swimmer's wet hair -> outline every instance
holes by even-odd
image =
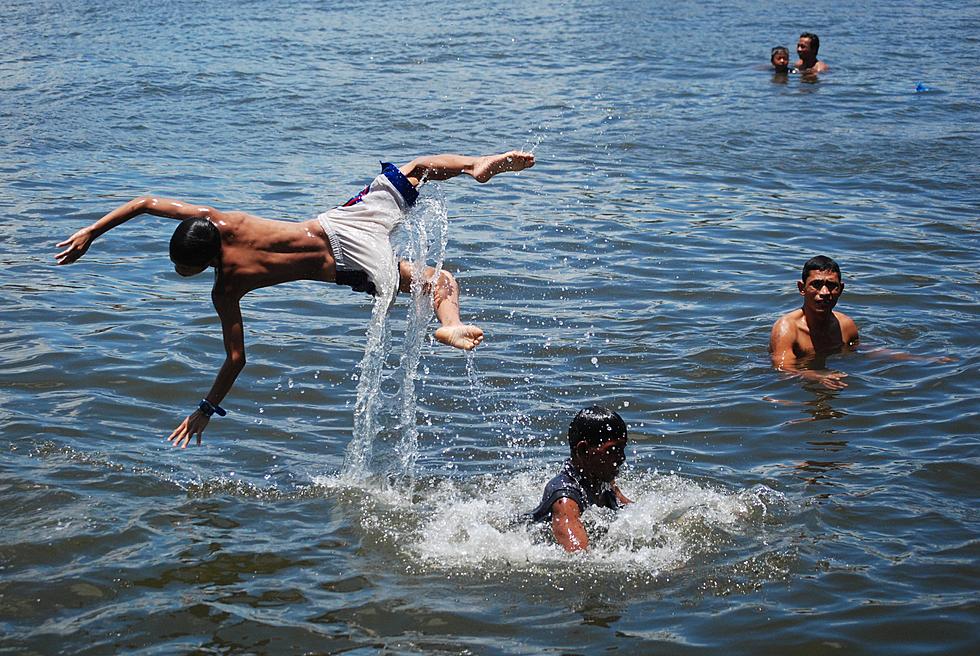
[[[812,258],[805,263],[802,270],[802,281],[805,283],[811,271],[831,271],[841,277],[841,271],[837,263],[828,256],[819,255]]]
[[[221,245],[221,237],[218,228],[208,219],[199,217],[187,219],[181,222],[175,230],[170,242],[170,258],[174,263],[189,266],[205,266],[210,262],[220,253]]]
[[[819,38],[815,33],[805,32],[800,35],[800,38],[807,38],[810,40],[814,56],[818,54],[820,42]]]
[[[627,426],[623,419],[615,412],[601,406],[594,405],[578,412],[571,422],[568,431],[568,439],[569,445],[573,450],[580,441],[584,440],[592,446],[596,446],[610,439],[625,439],[627,435]]]

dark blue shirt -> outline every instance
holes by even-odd
[[[611,482],[593,482],[586,478],[568,459],[557,474],[546,486],[541,503],[529,515],[534,522],[550,520],[552,505],[561,498],[570,498],[576,502],[582,512],[592,505],[609,508],[616,510],[621,507]]]

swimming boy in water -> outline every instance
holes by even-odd
[[[568,430],[570,456],[556,476],[547,484],[541,502],[531,514],[532,521],[549,520],[554,537],[568,553],[588,549],[590,540],[581,520],[581,514],[592,505],[615,509],[632,502],[618,489],[615,478],[624,461],[627,442],[627,425],[617,413],[601,406],[592,406],[579,412],[573,419]]]
[[[797,282],[799,292],[803,297],[803,306],[782,316],[772,327],[769,349],[773,366],[780,370],[789,372],[817,382],[830,389],[842,389],[848,385],[842,380],[846,373],[820,371],[799,368],[802,363],[847,349],[855,348],[859,339],[857,325],[847,315],[833,310],[844,289],[839,265],[829,257],[818,255],[807,261],[802,270],[802,280]]]
[[[222,327],[226,358],[211,388],[194,412],[185,418],[167,439],[175,446],[186,447],[193,435],[200,445],[203,431],[214,413],[226,414],[219,406],[245,365],[244,333],[240,299],[255,289],[301,280],[333,282],[392,301],[397,291],[411,291],[412,264],[395,260],[389,236],[418,196],[417,187],[426,180],[445,180],[465,173],[482,184],[501,172],[522,170],[535,164],[531,153],[513,151],[503,154],[478,157],[443,155],[420,157],[399,168],[383,163],[382,174],[350,201],[305,222],[268,220],[239,211],[222,211],[215,208],[163,198],[143,196],[126,203],[57,245],[66,249],[56,255],[57,264],[69,264],[81,258],[98,236],[143,213],[181,221],[170,240],[170,256],[177,274],[190,277],[214,266],[215,280],[211,297]],[[442,343],[465,350],[474,349],[483,339],[482,329],[460,322],[458,284],[449,272],[441,271],[438,279],[426,286],[432,295],[435,313],[441,324],[433,336]],[[435,271],[429,266],[424,274],[430,280]]]

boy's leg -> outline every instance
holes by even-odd
[[[519,171],[534,165],[534,154],[518,151],[511,151],[507,153],[477,157],[449,154],[426,156],[420,157],[399,168],[414,186],[426,180],[445,180],[463,174],[467,174],[479,182],[486,182],[499,173],[507,171]]]
[[[432,295],[434,311],[442,326],[433,333],[437,341],[464,350],[471,350],[482,342],[483,332],[480,328],[462,323],[459,311],[459,289],[453,275],[443,269],[435,283],[425,283],[424,291]],[[411,291],[412,275],[412,263],[402,260],[399,264],[400,290],[407,293]],[[434,268],[427,266],[424,275],[426,280],[430,279],[435,272]]]

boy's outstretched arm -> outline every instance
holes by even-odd
[[[81,258],[95,239],[111,229],[143,213],[179,220],[201,217],[210,217],[216,220],[220,212],[212,208],[170,199],[142,196],[134,199],[110,212],[89,226],[79,230],[65,240],[57,244],[57,247],[66,249],[56,255],[57,265],[69,264]]]
[[[238,299],[229,299],[218,293],[217,289],[211,293],[215,308],[221,321],[226,358],[214,381],[212,387],[204,399],[213,406],[218,406],[230,390],[245,365],[246,360],[244,339],[243,322]],[[197,445],[201,444],[203,431],[209,422],[210,416],[199,409],[185,418],[167,439],[176,447],[186,448],[192,437],[196,435]]]

